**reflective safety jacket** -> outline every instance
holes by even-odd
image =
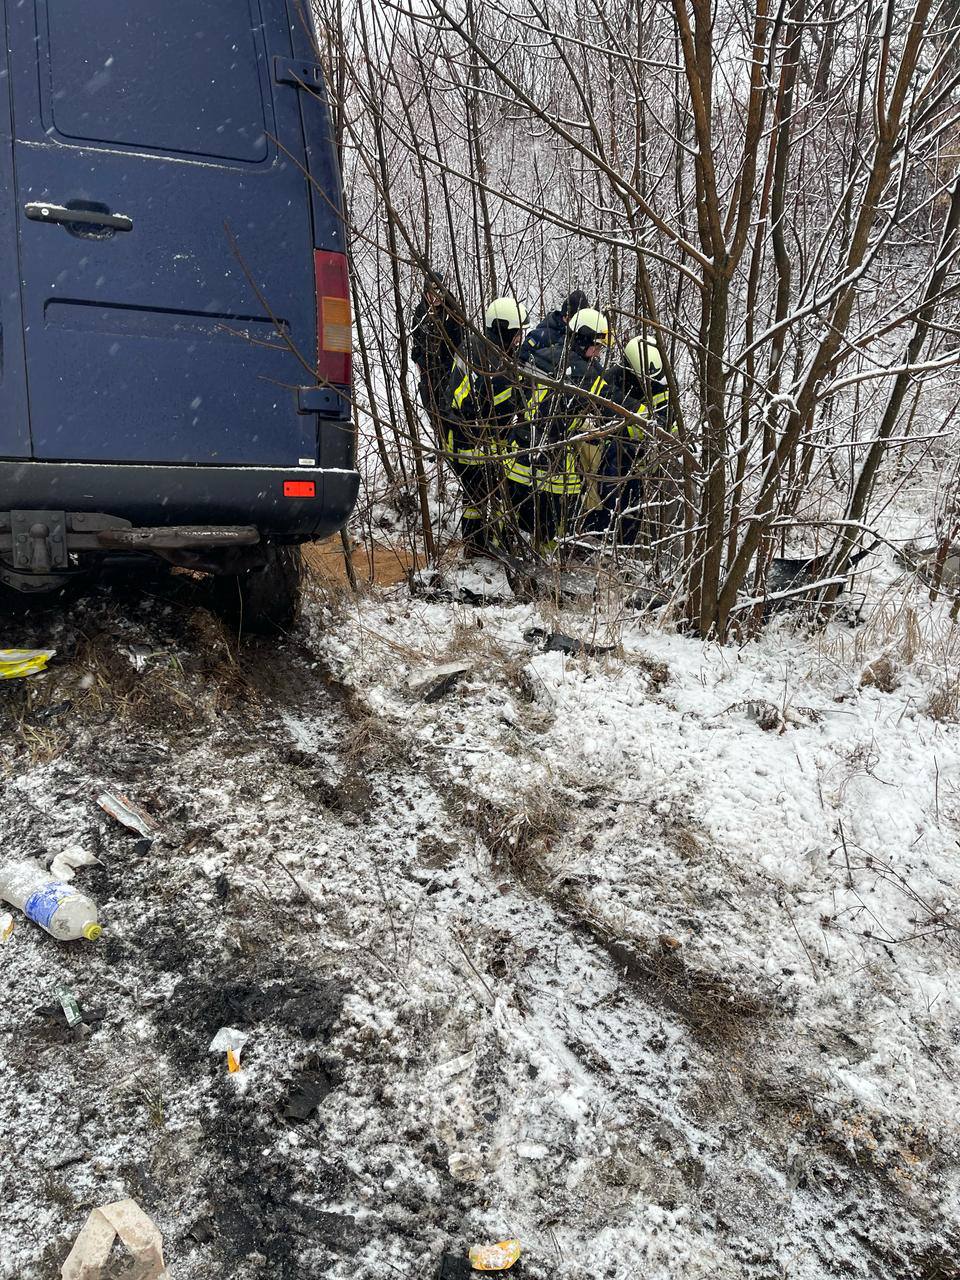
[[[640,380],[629,366],[619,365],[608,371],[605,397],[636,415],[636,421],[624,420],[627,437],[638,444],[645,439],[642,419],[654,419],[662,426],[666,426],[670,418],[669,391],[665,381],[658,379]]]
[[[562,447],[564,441],[579,433],[593,409],[592,402],[577,389],[593,395],[605,395],[606,380],[600,365],[563,341],[533,353],[524,368],[532,373],[540,372],[565,386],[557,389],[545,382],[535,382],[528,394],[525,407],[510,435],[510,452],[505,460],[506,477],[517,484],[536,487],[542,491],[562,495],[577,495],[582,484],[577,462],[577,450],[572,446]]]
[[[447,430],[448,447],[455,459],[467,465],[481,465],[501,455],[508,428],[523,405],[523,390],[518,384],[515,361],[507,353],[476,337],[471,337],[455,358],[447,381],[441,406]]]

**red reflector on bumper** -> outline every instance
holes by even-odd
[[[283,492],[285,497],[296,498],[314,498],[316,495],[316,486],[314,481],[306,481],[286,480],[283,485]]]

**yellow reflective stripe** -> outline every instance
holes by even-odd
[[[525,416],[528,421],[532,421],[536,416],[540,406],[548,393],[550,388],[543,384],[538,384],[528,402],[525,411]]]
[[[493,400],[494,405],[497,405],[509,400],[512,394],[512,388],[508,387],[494,395]]]
[[[557,474],[538,468],[534,468],[513,458],[505,462],[505,474],[507,479],[525,486],[535,486],[542,491],[557,494],[574,494],[580,492],[581,482],[572,453],[567,451],[564,460],[564,472]]]
[[[466,465],[480,465],[488,462],[488,456],[486,450],[481,446],[471,449],[459,449],[455,442],[453,430],[449,429],[447,437],[447,451],[452,459]]]
[[[653,399],[653,404],[655,409],[660,407],[669,400],[670,395],[669,390],[654,394]]]
[[[453,396],[453,404],[457,409],[461,408],[464,400],[470,393],[471,386],[469,373],[465,373],[463,379],[455,390]]]
[[[507,479],[519,484],[526,485],[533,484],[531,467],[528,465],[520,462],[515,459],[509,459],[505,465],[505,473]]]
[[[590,389],[590,394],[597,395],[601,393],[602,389],[607,385],[604,377],[600,374],[594,381]]]

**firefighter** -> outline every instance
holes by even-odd
[[[605,438],[598,482],[599,506],[589,521],[591,529],[599,530],[613,527],[620,543],[635,544],[641,529],[642,486],[649,434],[648,425],[653,420],[666,428],[670,418],[669,390],[665,381],[663,359],[657,343],[645,337],[634,337],[623,348],[623,361],[608,372],[604,396],[630,412],[630,418],[612,418],[609,424],[610,434]]]
[[[583,430],[586,421],[595,411],[589,396],[603,395],[606,381],[598,358],[609,341],[609,325],[604,315],[595,308],[581,308],[568,319],[565,334],[550,346],[534,351],[523,368],[534,376],[522,414],[511,435],[511,450],[504,462],[510,502],[519,525],[538,552],[549,552],[571,530],[578,508],[582,484],[576,445],[566,442]],[[549,381],[536,381],[536,374],[545,375]]]
[[[467,554],[485,554],[496,546],[501,511],[503,482],[501,460],[508,430],[524,399],[518,375],[516,357],[527,319],[527,309],[513,297],[500,297],[491,302],[484,313],[484,336],[470,335],[455,358],[446,383],[441,406],[445,436],[446,455],[462,486],[464,499],[460,525]]]
[[[438,276],[425,281],[422,297],[414,312],[410,333],[411,341],[411,357],[419,372],[419,393],[422,404],[430,415],[432,421],[436,422],[443,389],[452,367],[454,358],[462,343],[463,331],[458,304]]]
[[[529,331],[522,344],[520,354],[521,361],[529,360],[535,352],[545,349],[565,340],[568,333],[568,324],[570,317],[579,311],[588,307],[588,301],[585,293],[577,288],[561,302],[558,309],[547,314],[536,327]]]

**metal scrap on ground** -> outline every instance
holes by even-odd
[[[128,828],[145,837],[151,838],[159,832],[160,826],[144,809],[120,793],[103,792],[96,800],[100,808]]]

